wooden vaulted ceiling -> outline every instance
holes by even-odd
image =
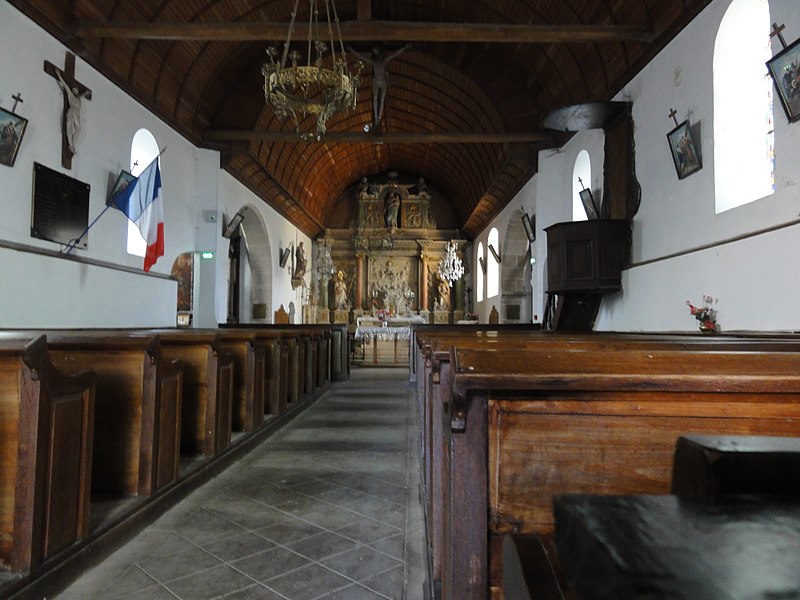
[[[280,121],[264,103],[261,69],[267,45],[278,45],[285,37],[293,0],[14,0],[10,2],[196,144],[222,151],[223,167],[311,237],[324,230],[340,197],[363,177],[392,170],[425,178],[452,207],[461,229],[470,239],[481,232],[536,171],[537,150],[563,144],[563,134],[542,129],[542,120],[551,110],[569,105],[609,99],[711,0],[336,0],[344,43],[366,53],[378,43],[386,54],[408,42],[412,46],[388,64],[390,80],[381,131],[364,133],[372,118],[371,69],[364,69],[356,111],[328,119],[328,134],[320,143],[297,142],[292,121]],[[300,0],[300,11],[308,11],[308,0]]]

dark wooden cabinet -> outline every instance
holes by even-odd
[[[599,219],[584,221],[559,223],[546,228],[548,249],[547,268],[547,292],[553,294],[576,292],[602,292],[617,291],[621,289],[621,272],[629,263],[631,240],[630,222],[626,220]]]

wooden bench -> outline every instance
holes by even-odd
[[[180,362],[162,358],[159,340],[156,335],[140,335],[108,330],[90,332],[50,331],[47,335],[49,353],[54,364],[66,374],[89,370],[97,374],[93,446],[92,491],[94,496],[148,495],[177,479],[179,472],[182,398],[183,392],[183,368]]]
[[[62,375],[48,359],[45,336],[35,337],[2,335],[0,339],[0,565],[14,572],[36,571],[40,563],[88,536],[92,455],[92,439],[96,377],[91,373],[69,376]]]
[[[686,497],[713,497],[725,494],[748,494],[794,496],[800,496],[800,438],[793,437],[725,435],[720,436],[702,435],[684,435],[679,438],[676,444],[673,462],[671,493]]]
[[[796,340],[735,339],[707,341],[698,336],[655,336],[657,340],[639,336],[549,336],[537,336],[527,348],[517,349],[523,340],[511,335],[502,351],[460,348],[458,344],[451,350],[449,392],[441,393],[446,411],[443,422],[441,497],[432,500],[442,511],[441,595],[446,598],[484,598],[490,586],[494,597],[499,597],[502,577],[502,536],[508,532],[539,533],[546,541],[552,534],[551,499],[557,493],[572,491],[631,493],[663,493],[668,491],[674,441],[683,432],[794,434],[800,430],[800,405],[793,389],[798,380],[793,371],[800,363]]]
[[[158,334],[162,355],[166,360],[179,360],[184,366],[184,385],[181,422],[181,452],[185,455],[199,455],[210,457],[230,445],[232,428],[232,412],[234,389],[234,358],[221,346],[218,333],[195,330],[166,330],[150,330]]]
[[[267,396],[269,390],[267,377],[269,372],[268,361],[270,357],[271,348],[256,336],[254,331],[235,329],[219,330],[220,346],[231,355],[234,361],[234,386],[232,412],[232,430],[239,432],[253,432],[264,423],[264,416],[268,402]]]

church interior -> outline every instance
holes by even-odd
[[[279,2],[188,0],[10,0],[0,5],[0,195],[5,211],[0,234],[0,598],[389,599],[407,600],[793,597],[800,594],[800,511],[797,505],[800,422],[800,278],[790,257],[800,242],[800,14],[793,0],[287,0]]]

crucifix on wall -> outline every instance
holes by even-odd
[[[92,91],[75,78],[75,55],[67,51],[65,58],[63,70],[48,61],[44,61],[44,72],[56,79],[62,91],[64,98],[64,103],[62,115],[62,166],[67,169],[71,169],[72,163],[72,158],[76,153],[76,142],[80,132],[80,118],[82,99],[92,100]]]

